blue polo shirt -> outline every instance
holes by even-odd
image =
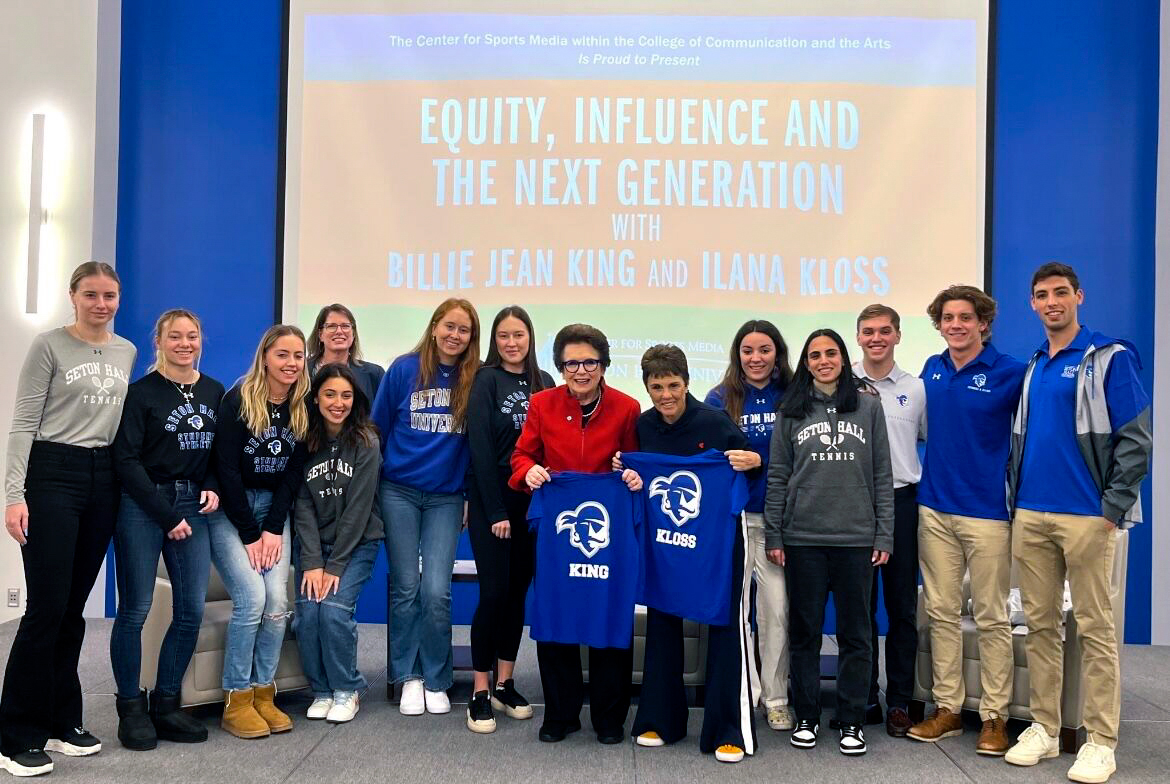
[[[918,490],[918,503],[946,514],[1005,521],[1009,519],[1006,491],[1006,472],[1010,451],[1012,418],[1018,403],[1026,366],[1011,356],[1000,353],[989,342],[976,358],[957,371],[947,351],[928,358],[920,375],[924,383],[927,401],[927,436],[922,478]]]
[[[1016,503],[1018,507],[1035,511],[1086,516],[1102,515],[1101,491],[1093,479],[1076,440],[1076,393],[1078,372],[1085,350],[1093,339],[1093,332],[1082,326],[1072,344],[1049,358],[1049,342],[1045,341],[1038,350],[1028,392],[1028,416]],[[1141,408],[1135,408],[1133,389],[1140,390],[1133,353],[1128,351],[1115,354],[1104,383],[1112,421],[1119,424],[1130,420]]]

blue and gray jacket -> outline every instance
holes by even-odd
[[[1136,349],[1128,342],[1093,332],[1078,368],[1075,410],[1077,443],[1102,497],[1102,515],[1125,529],[1142,522],[1140,486],[1147,473],[1152,446],[1151,410],[1148,396],[1142,391],[1138,405],[1111,405],[1107,392],[1111,363],[1124,352],[1135,370],[1142,367]],[[1013,422],[1010,459],[1008,469],[1008,497],[1013,516],[1028,423],[1029,387],[1037,360],[1043,350],[1038,350],[1027,366],[1023,389]]]

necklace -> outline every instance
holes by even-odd
[[[190,403],[194,396],[193,390],[194,382],[191,382],[184,390],[184,386],[168,379],[173,387],[177,390],[187,403]]]

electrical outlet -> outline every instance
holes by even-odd
[[[20,603],[20,588],[9,588],[7,596],[7,607],[19,607]]]

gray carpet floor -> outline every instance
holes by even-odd
[[[867,733],[869,753],[863,758],[846,758],[837,751],[834,734],[826,733],[820,747],[809,752],[790,747],[787,733],[774,732],[758,720],[759,752],[738,765],[723,765],[698,752],[697,740],[702,710],[691,710],[690,737],[673,746],[655,749],[598,745],[584,714],[585,730],[558,744],[543,744],[536,739],[542,711],[534,643],[525,639],[517,667],[517,688],[538,706],[533,721],[514,721],[501,716],[496,734],[481,737],[466,730],[464,708],[470,689],[470,674],[457,672],[451,715],[403,717],[385,695],[385,628],[363,624],[360,634],[359,665],[371,686],[353,723],[335,726],[302,718],[309,699],[298,692],[279,695],[278,702],[295,717],[294,731],[262,740],[239,741],[220,730],[215,710],[199,711],[211,734],[208,743],[188,746],[164,743],[152,752],[128,752],[117,743],[112,678],[108,661],[109,620],[90,621],[79,674],[86,694],[85,723],[105,744],[102,754],[78,760],[57,755],[52,781],[136,783],[226,782],[271,783],[455,782],[474,784],[569,781],[599,783],[712,781],[881,782],[947,784],[951,782],[1062,782],[1073,759],[1069,754],[1025,770],[973,753],[977,729],[934,745],[890,738],[877,726]],[[1115,782],[1167,782],[1170,776],[1170,647],[1124,646],[1122,729]],[[6,658],[16,621],[0,625],[0,653]],[[455,627],[456,643],[467,641],[468,627]],[[832,638],[826,637],[826,653],[836,650]]]

